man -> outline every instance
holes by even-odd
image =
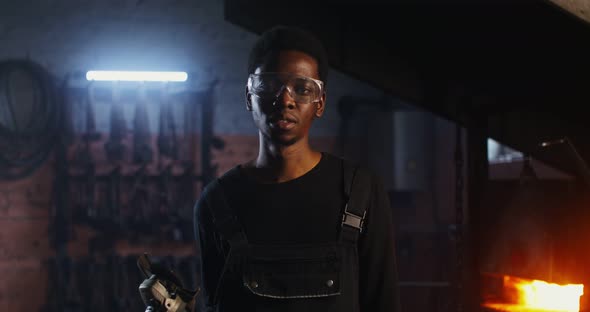
[[[248,67],[249,75],[246,88],[246,108],[251,114],[258,129],[259,149],[257,158],[235,167],[205,189],[195,208],[195,230],[201,254],[200,304],[210,311],[319,311],[356,312],[399,311],[392,219],[388,198],[380,182],[372,175],[362,184],[362,169],[351,171],[346,162],[332,155],[314,150],[309,146],[309,131],[312,123],[324,114],[328,66],[326,54],[320,42],[306,31],[297,28],[278,26],[264,33],[252,49]],[[351,212],[347,201],[353,197],[360,198],[366,192],[368,198],[356,207],[366,212],[359,216]],[[357,184],[347,189],[347,184],[355,179]],[[350,172],[358,172],[354,178],[347,179]]]

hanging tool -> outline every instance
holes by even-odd
[[[183,148],[183,152],[181,156],[181,161],[185,167],[190,167],[194,168],[195,164],[196,151],[197,149],[195,135],[197,131],[196,126],[198,118],[197,106],[193,101],[189,100],[184,102],[183,109],[183,141],[187,143]]]
[[[118,163],[123,160],[125,152],[125,147],[122,142],[126,135],[127,131],[127,127],[120,101],[119,87],[116,81],[114,82],[112,87],[111,104],[109,123],[110,130],[109,133],[109,138],[104,145],[105,154],[107,155],[107,159],[112,163]]]
[[[155,205],[150,199],[150,194],[148,182],[149,173],[147,167],[153,158],[153,153],[151,143],[149,120],[146,104],[146,93],[145,86],[142,82],[137,91],[137,96],[133,122],[133,155],[132,160],[134,164],[140,165],[133,178],[133,186],[131,192],[131,204],[132,212],[131,220],[132,232],[131,234],[134,240],[138,238],[146,238],[142,233],[149,233],[151,217]]]
[[[121,167],[125,152],[125,147],[122,142],[126,135],[127,131],[127,127],[121,103],[119,84],[115,81],[112,86],[111,91],[111,104],[109,126],[110,127],[109,138],[103,146],[107,158],[114,166],[109,175],[106,183],[108,184],[107,196],[107,200],[103,208],[105,220],[106,230],[110,232],[116,232],[124,226],[121,221],[120,200],[121,176]]]
[[[173,160],[178,160],[178,143],[176,133],[176,127],[172,110],[169,91],[169,87],[168,83],[165,83],[162,89],[161,94],[158,137],[157,139],[158,151],[160,156],[164,156]]]
[[[218,82],[218,79],[213,79],[206,91],[203,92],[201,99],[202,99],[201,108],[202,108],[201,123],[202,128],[201,132],[201,178],[203,187],[205,186],[214,179],[217,170],[217,166],[212,164],[211,159],[211,150],[212,148],[220,150],[224,148],[225,142],[218,137],[215,137],[213,133],[214,105],[214,92]]]
[[[61,101],[63,105],[62,114],[62,120],[63,120],[60,131],[63,142],[68,146],[73,143],[75,138],[75,134],[73,118],[74,104],[76,104],[73,98],[74,96],[69,88],[70,80],[72,75],[69,72],[65,77],[58,91],[58,96]]]
[[[130,193],[130,198],[129,205],[131,209],[130,214],[126,216],[125,227],[127,229],[128,239],[133,242],[137,242],[141,238],[143,233],[149,233],[151,229],[150,225],[148,221],[149,215],[149,206],[150,202],[149,195],[149,191],[147,187],[147,178],[148,178],[145,166],[141,166],[138,170],[134,172],[132,179],[132,187]]]
[[[172,192],[173,185],[172,181],[173,175],[172,169],[178,158],[178,142],[176,132],[176,128],[170,99],[169,86],[166,82],[161,90],[160,113],[160,120],[158,134],[158,151],[160,156],[160,178],[158,179],[159,199],[160,204],[158,213],[161,215],[160,221],[171,226],[168,233],[163,233],[168,237],[177,241],[182,240],[182,233],[180,211],[181,206],[178,200],[174,200],[174,196]]]
[[[92,148],[93,142],[100,140],[101,136],[96,130],[94,108],[93,102],[94,96],[94,91],[93,84],[91,83],[86,87],[85,102],[85,132],[81,135],[82,147],[77,150],[74,156],[75,161],[80,167],[84,168],[85,181],[83,190],[82,191],[82,199],[85,213],[76,212],[76,214],[82,219],[87,221],[97,216],[97,211],[95,203],[96,175],[96,166],[94,161]]]
[[[118,82],[113,82],[111,89],[110,127],[109,140],[102,145],[108,160],[116,165],[114,167],[102,181],[100,186],[101,194],[98,203],[100,204],[92,206],[100,206],[93,211],[92,224],[95,228],[101,231],[100,235],[92,239],[89,243],[89,248],[102,251],[111,249],[119,224],[115,216],[118,215],[119,206],[120,176],[120,166],[124,153],[124,148],[122,141],[126,132],[126,127],[123,112],[120,101],[120,95]]]
[[[149,122],[149,117],[146,105],[146,94],[145,85],[142,83],[138,89],[137,99],[135,108],[133,124],[133,163],[142,165],[146,165],[152,161],[153,157],[153,153],[151,145],[150,127]]]
[[[180,233],[180,240],[185,242],[189,242],[193,240],[194,231],[193,227],[192,216],[194,204],[196,200],[195,183],[197,179],[194,173],[194,168],[191,164],[187,164],[182,174],[177,180],[179,184],[177,188],[178,192],[176,198],[177,200],[175,205],[178,211],[178,219],[176,225],[177,232]]]
[[[174,219],[176,212],[171,209],[172,204],[172,192],[171,188],[172,170],[172,165],[167,165],[160,171],[157,184],[158,190],[158,206],[159,208],[155,216],[160,223],[170,223],[170,219]]]
[[[198,116],[197,106],[191,101],[187,101],[184,103],[183,114],[183,135],[184,141],[188,143],[183,150],[183,153],[181,161],[183,165],[183,171],[181,176],[178,180],[179,186],[178,185],[179,194],[178,198],[182,219],[192,219],[192,214],[193,208],[196,198],[196,188],[195,183],[200,177],[196,176],[195,170],[196,166],[195,161],[197,147],[196,145],[197,141],[195,137],[197,130],[195,126],[197,124]],[[193,231],[191,223],[189,231]]]
[[[108,180],[108,206],[105,208],[108,208],[108,213],[106,217],[108,218],[108,227],[111,232],[111,234],[120,230],[122,226],[120,206],[121,174],[121,167],[117,164],[112,170],[109,175]]]

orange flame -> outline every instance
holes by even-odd
[[[504,284],[504,289],[515,294],[517,303],[510,304],[502,303],[485,303],[484,306],[490,308],[501,311],[541,311],[564,312],[579,312],[580,308],[580,298],[583,294],[583,284],[572,284],[562,285],[550,283],[538,280],[530,280],[508,276],[504,276],[503,282]]]

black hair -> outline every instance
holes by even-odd
[[[287,50],[296,50],[307,54],[314,58],[318,65],[318,74],[320,79],[327,85],[327,78],[329,67],[326,50],[320,40],[315,36],[309,32],[303,29],[291,26],[278,25],[264,32],[254,45],[249,55],[248,68],[248,74],[252,74],[257,68],[282,51]]]

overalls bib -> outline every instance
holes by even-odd
[[[215,306],[213,310],[221,312],[250,311],[243,308],[249,304],[232,302],[232,298],[223,298],[226,289],[232,288],[233,292],[247,292],[254,296],[253,300],[260,302],[265,299],[273,301],[280,300],[308,300],[310,304],[325,305],[329,311],[359,311],[359,279],[357,241],[362,230],[371,192],[371,180],[367,171],[343,161],[343,184],[346,203],[342,210],[342,219],[338,241],[327,243],[288,245],[264,245],[250,244],[234,210],[228,205],[223,190],[223,181],[217,180],[211,183],[220,183],[213,188],[214,192],[210,198],[213,216],[213,222],[218,232],[229,244],[229,250],[222,273],[211,301]],[[257,304],[256,312],[269,311],[276,311],[276,301],[266,309],[264,304]]]

